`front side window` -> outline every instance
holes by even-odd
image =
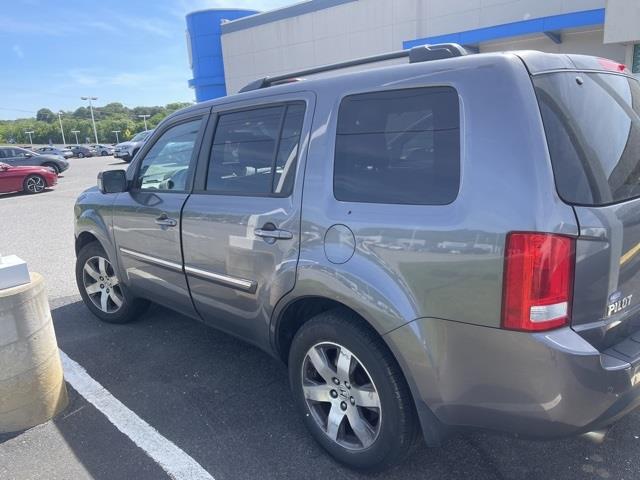
[[[427,87],[421,88],[368,93],[349,96],[342,101],[339,109],[334,162],[334,194],[337,200],[355,202],[398,204],[439,205],[451,203],[457,196],[460,180],[460,138],[459,105],[457,91],[450,87]]]
[[[305,109],[304,103],[297,102],[289,104],[221,114],[217,124],[207,178],[206,191],[221,193],[262,196],[266,195],[289,196],[292,190],[298,156],[301,132]]]
[[[190,166],[196,141],[202,120],[199,119],[176,125],[166,130],[146,154],[141,163],[136,183],[137,187],[141,190],[182,191],[186,190]]]

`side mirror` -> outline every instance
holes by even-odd
[[[112,193],[118,193],[127,191],[126,170],[109,170],[98,173],[97,185],[99,189],[103,194]]]

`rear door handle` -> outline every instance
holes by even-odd
[[[154,220],[156,224],[161,226],[174,227],[178,224],[177,220],[170,218],[165,214],[163,214]]]
[[[282,230],[278,229],[270,230],[260,228],[254,230],[254,234],[259,237],[266,238],[264,239],[285,240],[292,239],[293,235],[290,231]]]

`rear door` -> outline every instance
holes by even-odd
[[[299,247],[300,217],[304,161],[315,100],[311,93],[296,93],[251,102],[237,102],[215,110],[207,140],[211,149],[201,160],[193,193],[185,205],[182,216],[182,239],[186,274],[195,307],[205,321],[253,342],[263,344],[267,341],[269,320],[276,302],[294,286]]]
[[[595,346],[602,349],[612,346],[640,354],[640,343],[631,340],[619,347],[620,342],[640,329],[640,86],[637,80],[625,75],[602,72],[572,72],[542,73],[533,77],[543,119],[558,192],[564,201],[573,205],[580,228],[580,236],[577,242],[572,327]]]
[[[6,156],[2,161],[8,164],[16,166],[23,166],[38,165],[40,162],[35,161],[31,158],[37,154],[27,152],[26,150],[18,148],[5,148],[4,151]]]

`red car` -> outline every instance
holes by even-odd
[[[57,174],[52,170],[46,167],[36,166],[13,166],[0,162],[0,193],[4,193],[22,191],[29,194],[39,193],[43,191],[47,188],[56,185],[58,178]]]

